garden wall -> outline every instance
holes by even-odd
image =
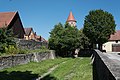
[[[40,49],[41,45],[42,46],[48,47],[48,43],[46,42],[40,42],[33,40],[27,40],[19,39],[15,39],[16,42],[19,48],[24,49],[32,49],[30,50],[36,49]]]
[[[0,57],[0,69],[6,68],[18,65],[23,64],[29,63],[29,62],[33,61],[37,62],[48,59],[54,59],[55,58],[55,54],[52,50],[51,52],[43,53],[38,53],[24,54],[19,54],[12,56],[10,56]]]
[[[93,63],[93,80],[120,80],[120,61],[118,60],[117,59],[117,54],[115,58],[115,54],[103,53],[97,50],[93,51],[92,50],[93,55],[92,59],[94,60]]]

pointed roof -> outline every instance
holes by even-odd
[[[7,26],[10,24],[17,12],[0,12],[0,28],[1,28],[6,25]]]
[[[71,21],[75,21],[76,23],[76,21],[71,11],[67,19],[67,22]]]
[[[25,34],[27,36],[29,36],[31,32],[33,29],[34,28],[29,27],[31,28],[24,28]]]

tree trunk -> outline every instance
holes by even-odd
[[[101,52],[102,48],[102,44],[100,42],[98,45],[98,48]]]

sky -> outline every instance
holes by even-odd
[[[43,37],[47,40],[48,40],[50,35],[49,33],[54,27],[54,25],[58,24],[60,21],[63,25],[65,23],[67,19],[70,12],[71,10],[77,22],[77,28],[80,29],[83,27],[85,16],[88,15],[90,10],[103,9],[101,10],[107,11],[113,15],[117,26],[116,25],[116,30],[119,30],[120,28],[120,0],[0,0],[0,12],[11,12],[18,11],[23,25],[25,27],[32,27],[35,33],[36,31],[37,35],[41,35]]]

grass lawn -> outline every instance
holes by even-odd
[[[64,64],[60,64],[58,68],[56,69],[50,74],[43,78],[43,80],[92,80],[92,65],[90,65],[90,59],[88,58],[74,58],[76,59],[71,59]]]
[[[48,75],[43,78],[42,80],[92,80],[92,66],[90,64],[90,59],[88,58],[78,58],[74,59],[70,58],[59,58],[57,59],[51,60],[47,60],[40,62],[36,63],[38,62],[32,62],[24,65],[20,65],[10,68],[1,70],[0,73],[0,80],[33,80],[31,79],[36,78],[45,73],[51,68],[56,65],[58,64],[60,64],[54,71]],[[65,60],[65,63],[64,63],[61,62],[64,62]],[[58,63],[61,63],[61,64]]]

